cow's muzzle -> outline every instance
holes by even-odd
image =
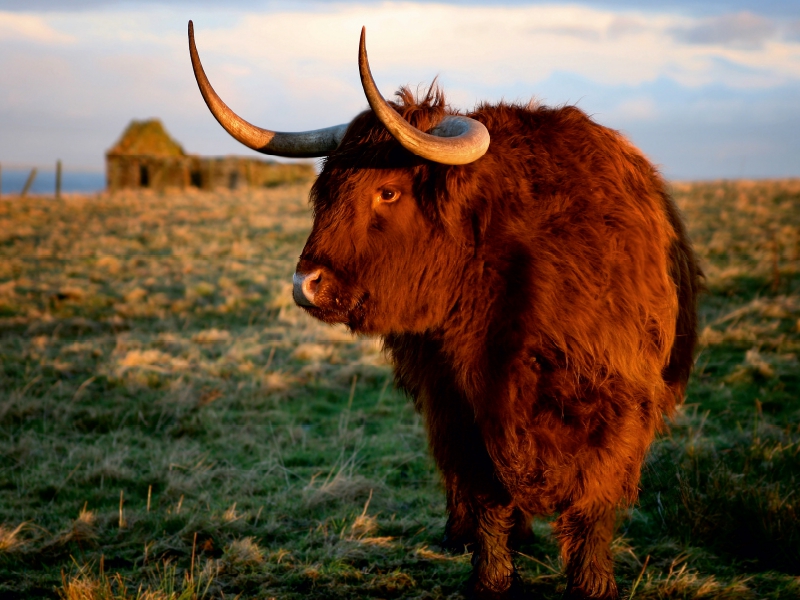
[[[317,293],[322,282],[323,274],[322,269],[316,269],[307,273],[295,272],[293,276],[293,298],[297,305],[305,307],[316,307],[314,300]]]

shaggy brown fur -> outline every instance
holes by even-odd
[[[481,597],[505,597],[516,585],[509,541],[514,530],[525,532],[532,516],[559,513],[555,525],[567,571],[569,598],[616,598],[610,549],[616,506],[636,500],[643,457],[662,421],[680,401],[690,372],[696,336],[696,299],[701,275],[679,215],[654,167],[622,136],[593,122],[578,108],[483,104],[469,116],[485,124],[492,136],[488,153],[472,164],[448,167],[419,159],[401,148],[369,111],[354,120],[341,147],[327,158],[312,193],[315,223],[298,265],[298,272],[323,269],[311,314],[325,321],[346,323],[354,332],[382,335],[395,367],[397,383],[412,396],[427,425],[431,450],[446,483],[450,516],[446,533],[451,544],[474,542],[472,592]],[[440,93],[433,91],[420,101],[402,89],[395,109],[420,130],[429,130],[448,112]]]

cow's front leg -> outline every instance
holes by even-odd
[[[473,597],[481,599],[503,599],[511,597],[518,585],[510,545],[510,537],[515,525],[515,509],[511,502],[479,502],[473,502],[473,507],[476,525],[476,542],[472,560],[473,572],[470,584]]]
[[[587,511],[571,507],[564,511],[556,521],[556,531],[562,547],[562,555],[566,566],[567,588],[564,596],[566,600],[592,599],[603,600],[617,600],[618,593],[613,571],[613,563],[610,548],[610,544],[613,536],[616,514],[613,506],[606,506]]]

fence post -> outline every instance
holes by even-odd
[[[62,163],[60,159],[58,159],[56,165],[55,191],[55,198],[59,200],[61,196],[62,176]]]
[[[20,196],[23,198],[26,196],[29,190],[32,185],[37,173],[37,169],[35,166],[31,171],[21,192]]]

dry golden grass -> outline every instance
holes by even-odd
[[[289,283],[298,248],[311,223],[302,199],[307,187],[237,192],[162,194],[143,192],[88,197],[72,196],[60,201],[0,202],[0,242],[9,246],[0,269],[0,313],[0,327],[35,333],[25,351],[42,364],[65,374],[89,362],[96,364],[99,373],[132,385],[147,385],[157,376],[187,383],[224,378],[232,371],[250,374],[270,389],[288,389],[295,381],[330,375],[337,367],[352,366],[343,378],[349,380],[355,364],[385,366],[378,348],[355,339],[340,327],[332,328],[315,321],[294,307]],[[255,322],[278,311],[267,327],[250,327],[235,334],[217,325],[186,334],[184,326],[168,332],[131,329],[129,320],[148,319],[185,323],[246,313]],[[273,350],[293,349],[294,372],[266,370],[252,362]],[[66,345],[52,343],[82,332],[105,333]]]
[[[470,568],[468,556],[443,554],[437,545],[444,521],[444,499],[425,447],[424,428],[408,402],[390,386],[390,370],[376,340],[353,338],[344,328],[321,325],[293,306],[290,276],[310,225],[306,185],[244,192],[132,193],[0,201],[0,450],[8,461],[0,470],[0,594],[89,599],[240,597],[322,598],[361,597],[457,598]],[[686,406],[679,411],[668,435],[655,444],[644,474],[641,502],[630,510],[614,546],[620,587],[634,598],[799,598],[800,530],[796,492],[800,479],[800,367],[800,180],[785,181],[680,183],[673,187],[707,274],[709,290],[701,305],[701,350]],[[527,589],[539,598],[560,598],[564,582],[548,522],[535,523],[536,543],[521,549],[518,564]]]

